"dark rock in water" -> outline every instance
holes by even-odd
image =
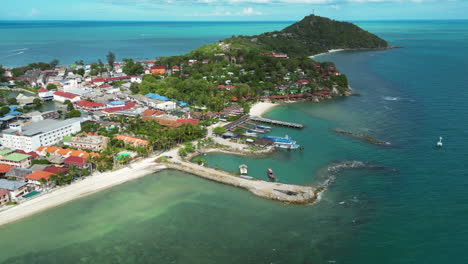
[[[355,138],[360,139],[369,143],[377,145],[388,146],[392,145],[390,142],[384,141],[379,140],[364,134],[356,133],[350,131],[338,129],[333,130],[337,133],[351,136]]]

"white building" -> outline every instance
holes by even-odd
[[[3,145],[8,148],[23,150],[27,152],[36,150],[39,146],[48,146],[56,144],[62,140],[64,136],[69,136],[80,131],[81,131],[81,118],[74,118],[61,121],[51,119],[47,119],[37,122],[35,122],[23,127],[19,126],[14,126],[9,129],[3,131]]]
[[[53,95],[54,101],[62,102],[63,103],[68,100],[72,102],[72,103],[77,102],[81,100],[81,97],[78,95],[66,92],[60,91],[55,91]]]
[[[177,106],[176,102],[170,101],[166,101],[168,102],[164,102],[156,104],[156,108],[163,110],[169,111],[173,111],[177,109]]]

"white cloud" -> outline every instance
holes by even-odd
[[[260,15],[264,14],[261,12],[259,12],[255,10],[251,7],[246,7],[248,8],[244,8],[241,14],[244,15],[250,16],[253,15]]]
[[[32,17],[36,16],[39,12],[39,10],[35,8],[33,8],[27,13],[27,17]]]

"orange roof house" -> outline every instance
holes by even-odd
[[[41,179],[49,180],[51,175],[54,175],[54,173],[43,171],[34,171],[34,172],[26,176],[25,178],[31,180],[35,181],[39,181]]]
[[[13,169],[15,167],[8,165],[4,164],[0,164],[0,174],[4,174]]]
[[[166,67],[164,66],[154,66],[152,67],[151,68],[151,73],[154,74],[160,75],[164,75],[166,71]]]
[[[125,142],[125,144],[127,144],[135,146],[146,146],[150,143],[146,140],[142,139],[128,136],[124,135],[117,135],[119,136],[114,136],[114,139],[120,140]]]

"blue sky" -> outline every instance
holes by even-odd
[[[341,20],[377,20],[400,19],[468,19],[468,0],[15,0],[3,1],[0,11],[0,20],[129,20],[162,21],[237,21],[241,20],[248,21],[260,20],[265,21],[292,21],[297,20],[311,13],[315,10],[315,14]]]

